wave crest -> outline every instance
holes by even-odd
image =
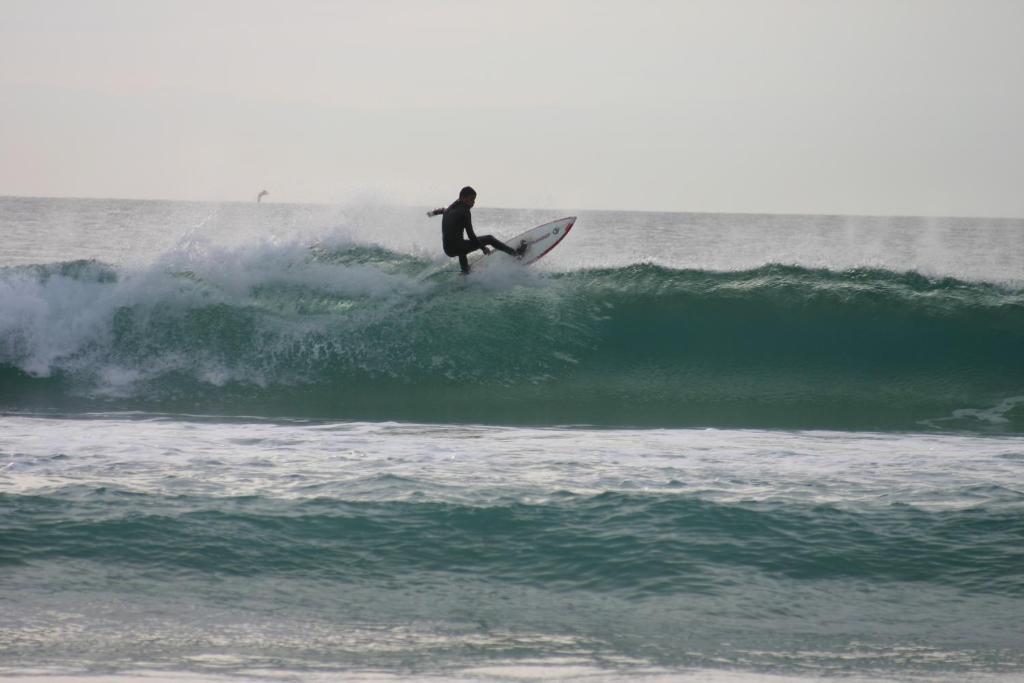
[[[556,424],[581,423],[618,425],[900,428],[928,427],[1024,430],[1024,406],[1012,398],[1024,394],[1024,290],[866,268],[841,272],[777,265],[737,272],[677,270],[647,264],[546,274],[532,269],[498,269],[463,279],[429,261],[367,245],[262,245],[248,249],[170,259],[136,272],[84,261],[0,269],[0,404],[12,409],[42,408],[75,409],[99,398],[118,407],[337,418]],[[995,408],[999,419],[984,419]]]

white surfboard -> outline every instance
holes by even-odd
[[[553,221],[533,228],[511,238],[502,241],[513,249],[518,248],[524,241],[527,246],[522,258],[515,258],[496,250],[487,255],[482,254],[470,261],[471,269],[485,268],[489,265],[499,260],[506,260],[525,266],[534,263],[555,248],[565,237],[573,227],[577,217],[573,216]]]

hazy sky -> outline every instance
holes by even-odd
[[[452,200],[460,185],[474,184],[481,206],[636,209],[702,211],[1024,216],[1024,0],[749,0],[677,1],[527,0],[338,1],[315,0],[0,0],[0,195],[250,200],[264,187],[273,201],[332,202],[367,196],[397,203],[438,204]]]

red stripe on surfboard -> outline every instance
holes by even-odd
[[[540,260],[544,256],[557,246],[571,230],[575,223],[575,218],[568,224],[563,231],[561,236],[547,249],[536,258],[523,265],[528,265]],[[567,219],[563,218],[555,221],[551,221],[549,224],[557,223]]]

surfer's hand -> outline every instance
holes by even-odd
[[[486,255],[491,253],[491,249],[485,246],[481,246],[481,248],[482,252]]]
[[[431,217],[443,214],[445,210],[443,207],[442,208],[438,208],[427,212],[427,217]]]

